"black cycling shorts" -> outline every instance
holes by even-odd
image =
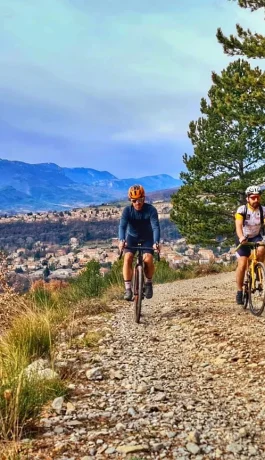
[[[134,237],[130,235],[127,235],[126,240],[126,245],[124,248],[124,253],[128,253],[129,252],[135,254],[137,250],[138,249],[128,249],[128,247],[134,247],[138,245],[138,243],[141,243],[141,245],[151,249],[148,249],[144,250],[144,253],[154,254],[153,245],[153,240],[145,240]]]
[[[251,247],[242,245],[240,249],[237,252],[238,255],[241,256],[249,257],[251,253]],[[260,234],[252,238],[248,238],[247,241],[248,242],[256,242],[264,240]],[[239,245],[239,242],[237,238],[238,243]]]

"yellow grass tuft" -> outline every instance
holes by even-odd
[[[98,346],[98,341],[99,343],[100,339],[104,337],[105,333],[102,331],[90,331],[88,332],[87,332],[83,340],[84,345],[89,347],[94,348]]]

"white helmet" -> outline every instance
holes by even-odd
[[[261,188],[258,186],[252,185],[254,186],[250,186],[246,189],[245,193],[247,197],[248,196],[252,194],[255,195],[260,195],[261,193]]]

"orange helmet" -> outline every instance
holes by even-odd
[[[140,185],[134,185],[130,187],[128,191],[128,195],[129,199],[135,199],[144,198],[145,196],[145,192],[144,188]]]

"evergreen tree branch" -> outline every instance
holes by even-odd
[[[238,5],[243,8],[250,8],[252,12],[259,9],[265,7],[265,1],[263,0],[238,0]],[[237,0],[232,0],[235,1]]]
[[[244,30],[238,23],[236,26],[237,32],[237,36],[231,34],[229,37],[225,36],[220,28],[217,29],[216,37],[218,41],[223,47],[224,53],[231,56],[239,55],[240,56],[246,56],[249,58],[265,58],[265,38],[263,35],[256,33],[252,33],[250,29]],[[261,8],[265,8],[265,0],[238,0],[238,5],[242,8],[249,8],[252,12],[257,10]]]

